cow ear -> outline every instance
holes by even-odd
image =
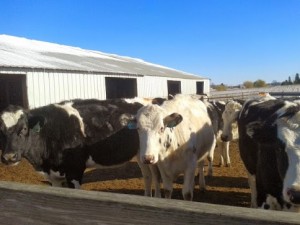
[[[122,114],[121,115],[119,118],[119,121],[122,127],[124,127],[128,125],[128,123],[135,120],[135,115],[130,114],[126,113]]]
[[[40,116],[29,116],[28,120],[28,124],[29,128],[30,129],[36,133],[39,133],[43,126],[44,126],[45,122],[45,118]]]
[[[176,113],[173,113],[167,116],[163,119],[164,126],[167,127],[172,128],[176,126],[181,122],[182,122],[183,118],[180,114]]]
[[[299,110],[299,106],[294,106],[296,107],[290,107],[286,109],[284,113],[283,113],[277,118],[287,118],[287,119],[293,116],[298,112],[299,112],[300,108]]]

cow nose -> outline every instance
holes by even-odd
[[[146,164],[153,164],[154,162],[154,156],[152,155],[145,155],[143,158],[143,163]]]
[[[287,194],[289,198],[291,203],[296,204],[300,204],[300,188],[293,188],[295,187],[288,189]]]
[[[18,158],[16,153],[7,153],[9,154],[4,154],[2,157],[2,162],[6,164],[14,163],[18,161],[17,157]]]
[[[223,142],[227,142],[228,140],[228,136],[227,135],[223,135],[222,133],[221,138],[221,139]]]

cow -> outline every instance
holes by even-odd
[[[73,188],[80,188],[84,171],[88,167],[97,165],[101,167],[106,167],[124,163],[128,161],[138,154],[139,144],[138,134],[136,130],[132,130],[127,127],[127,121],[133,117],[142,104],[136,103],[129,103],[122,99],[101,100],[91,99],[76,99],[71,101],[66,101],[56,104],[52,104],[34,109],[30,110],[25,110],[21,107],[10,106],[0,114],[1,131],[5,137],[5,143],[1,158],[2,162],[9,165],[17,164],[23,156],[29,161],[37,171],[43,172],[53,186],[62,186],[62,182],[66,181],[68,187]],[[149,185],[145,187],[145,195],[151,196],[151,177],[144,183]],[[139,163],[143,174],[149,175],[150,169]],[[159,191],[155,194],[160,195]]]
[[[270,96],[266,96],[256,99],[251,99],[245,102],[239,112],[235,112],[239,135],[239,143],[240,155],[243,162],[248,173],[248,179],[251,192],[251,207],[260,207],[266,209],[295,211],[299,211],[300,195],[300,184],[298,171],[299,163],[299,158],[297,142],[297,129],[299,122],[299,101],[289,101],[282,99],[276,99]]]
[[[225,104],[225,108],[223,112],[222,111],[222,116],[223,124],[221,137],[220,137],[223,142],[228,142],[228,143],[233,140],[237,140],[239,137],[238,129],[237,124],[237,118],[240,111],[245,101],[243,100],[230,100]]]
[[[199,179],[200,189],[205,189],[205,181],[203,172],[204,160],[213,148],[215,148],[215,138],[211,121],[208,115],[206,106],[200,101],[189,96],[181,95],[176,95],[174,99],[166,101],[161,105],[146,105],[139,109],[136,116],[136,121],[133,121],[136,125],[138,131],[140,143],[140,161],[145,164],[157,165],[159,169],[162,179],[165,196],[167,198],[171,198],[173,187],[173,181],[179,174],[184,173],[184,181],[182,193],[185,200],[192,200],[193,196],[195,171],[197,167],[198,161],[202,162],[201,166]]]
[[[224,141],[230,141],[234,140],[239,137],[239,132],[240,128],[238,126],[238,118],[244,104],[242,104],[238,101],[232,100],[230,100],[226,105],[223,113],[222,116],[224,124],[222,132],[221,139]],[[246,165],[246,169],[248,173],[248,182],[250,187],[251,193],[251,207],[256,208],[257,206],[256,196],[255,177],[249,171]],[[268,95],[266,97],[262,97],[251,99],[255,101],[261,102],[265,100],[272,99],[272,97]],[[243,150],[243,146],[240,145],[240,139],[239,142],[240,154],[242,155],[241,151]],[[245,165],[245,163],[242,157],[243,164],[244,163]]]
[[[253,141],[258,147],[258,155],[256,161],[256,168],[252,168],[250,163],[248,166],[252,173],[256,175],[257,201],[258,206],[261,206],[266,209],[271,209],[300,212],[300,156],[299,152],[300,146],[299,142],[300,106],[300,99],[294,100],[277,99],[271,100],[255,105],[251,101],[245,106],[250,114],[241,113],[241,126],[246,137],[243,141],[245,145],[249,141]],[[249,115],[259,111],[261,115],[255,117]],[[249,154],[249,157],[255,157]]]
[[[205,105],[207,106],[207,110],[210,118],[212,122],[213,127],[216,138],[216,146],[220,154],[219,165],[222,166],[224,165],[224,160],[225,162],[225,166],[228,167],[231,165],[229,153],[229,142],[227,141],[223,141],[221,138],[222,131],[223,127],[223,122],[222,113],[224,112],[226,103],[223,101],[216,101],[212,100],[214,101],[204,101]],[[212,175],[212,171],[209,170],[208,175]],[[213,160],[213,155],[212,158]]]

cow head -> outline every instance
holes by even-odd
[[[27,149],[27,145],[28,141],[29,133],[32,132],[38,133],[43,125],[43,121],[41,118],[31,117],[22,109],[18,107],[13,108],[11,106],[8,110],[2,111],[1,118],[3,125],[1,129],[5,140],[4,147],[1,158],[2,162],[9,165],[16,165],[20,161],[23,154]]]
[[[242,108],[242,106],[239,102],[232,100],[226,104],[224,112],[222,114],[223,124],[223,128],[221,137],[222,141],[226,141],[224,142],[230,141],[234,139],[238,138],[237,129],[237,124],[236,122],[238,118],[239,113]]]
[[[140,158],[143,163],[148,164],[155,164],[159,159],[160,154],[168,149],[172,145],[169,134],[170,130],[177,126],[183,119],[181,115],[176,113],[169,114],[168,115],[164,109],[157,105],[148,105],[141,108],[138,112],[136,118],[140,142]]]
[[[285,101],[284,106],[271,115],[267,121],[255,121],[247,125],[247,135],[258,143],[271,145],[278,144],[275,150],[276,154],[278,172],[283,182],[283,186],[282,195],[285,202],[300,207],[300,107],[299,102],[291,102]]]

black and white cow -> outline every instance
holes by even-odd
[[[300,176],[299,169],[300,165],[299,140],[299,124],[300,120],[299,101],[288,101],[267,96],[257,99],[249,100],[245,102],[237,118],[239,134],[239,145],[241,158],[247,170],[249,177],[249,183],[251,191],[251,207],[262,207],[267,209],[299,211],[300,201]]]
[[[271,100],[251,107],[251,102],[248,108],[250,113],[259,111],[268,115],[249,119],[241,114],[241,122],[247,121],[243,126],[245,133],[250,140],[257,143],[259,150],[257,160],[256,178],[257,196],[257,202],[259,207],[265,200],[264,207],[273,209],[295,211],[300,212],[300,100],[295,100],[291,101],[285,100]]]
[[[216,146],[219,152],[220,156],[219,164],[220,166],[224,165],[224,160],[225,162],[225,166],[230,166],[231,162],[230,163],[229,148],[229,143],[230,142],[221,140],[221,137],[223,128],[223,124],[222,113],[224,112],[226,103],[223,101],[206,101],[204,100],[205,105],[207,106],[207,110],[210,118],[212,122],[213,127],[216,138]],[[208,170],[208,175],[212,175],[212,171]],[[213,155],[212,158],[213,160]]]
[[[140,142],[140,161],[146,164],[157,165],[161,174],[166,198],[171,198],[173,187],[173,181],[180,173],[184,173],[184,181],[182,193],[185,200],[192,200],[193,196],[195,171],[197,167],[198,161],[202,162],[200,172],[199,179],[200,189],[205,189],[205,183],[203,171],[204,161],[211,150],[215,148],[215,138],[210,118],[209,118],[206,107],[203,102],[190,96],[176,95],[173,100],[166,101],[161,105],[148,105],[141,108],[138,112],[136,117],[136,121]]]
[[[66,180],[68,187],[76,188],[80,187],[84,171],[87,166],[92,166],[96,165],[105,166],[111,166],[126,162],[138,154],[139,143],[137,131],[133,130],[127,128],[127,121],[133,117],[142,105],[138,103],[129,103],[122,99],[107,100],[103,101],[91,99],[89,100],[77,100],[69,101],[58,104],[53,104],[27,111],[18,107],[10,107],[3,111],[0,116],[1,130],[5,137],[5,146],[1,158],[3,163],[8,164],[17,164],[23,156],[33,165],[36,170],[44,172],[53,185],[61,186],[62,181]],[[150,195],[151,183],[149,187],[145,187],[145,195]]]

